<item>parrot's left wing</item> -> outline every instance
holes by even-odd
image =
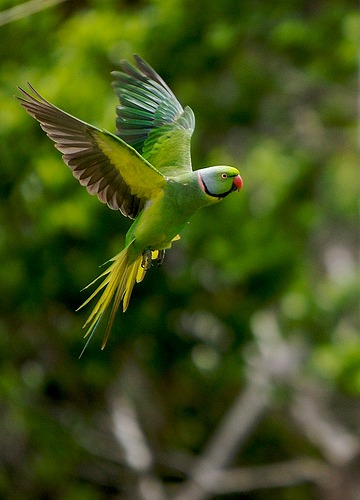
[[[195,120],[193,112],[189,106],[183,108],[173,93],[161,77],[139,56],[134,55],[136,69],[126,61],[121,62],[122,72],[116,71],[111,73],[116,79],[113,84],[116,93],[119,98],[120,104],[117,108],[117,135],[136,149],[145,158],[161,172],[167,176],[177,175],[191,171],[190,141],[195,125]]]
[[[50,139],[55,142],[55,147],[62,152],[64,161],[71,169],[73,174],[90,194],[96,194],[100,200],[113,209],[118,209],[126,216],[134,219],[144,205],[145,201],[156,197],[161,191],[166,182],[164,175],[157,170],[134,149],[118,137],[106,131],[101,130],[76,118],[56,107],[47,101],[29,84],[32,95],[20,88],[24,97],[18,97],[21,104],[31,116],[37,120]]]

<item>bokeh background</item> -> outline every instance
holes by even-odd
[[[200,499],[360,499],[360,369],[358,239],[359,165],[357,119],[357,56],[360,28],[357,2],[346,0],[255,0],[128,0],[30,1],[15,9],[19,2],[0,0],[0,423],[0,497],[16,499],[89,499],[124,498],[193,500]],[[98,266],[121,250],[130,221],[100,203],[78,184],[45,134],[16,102],[17,86],[30,81],[47,99],[83,120],[114,132],[116,98],[112,91],[110,72],[134,53],[140,54],[163,76],[183,105],[191,105],[198,120],[192,143],[194,168],[225,163],[239,167],[244,181],[243,191],[195,215],[158,270],[153,268],[135,289],[126,315],[119,314],[106,349],[101,351],[101,327],[79,360],[84,343],[82,325],[91,308],[74,313],[87,294],[79,291],[99,274]]]

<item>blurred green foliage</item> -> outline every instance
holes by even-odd
[[[307,347],[305,371],[344,399],[360,397],[360,343],[358,317],[358,270],[357,266],[359,171],[356,130],[357,58],[360,26],[356,3],[349,0],[255,2],[198,0],[69,1],[0,27],[1,174],[0,191],[0,410],[2,426],[0,441],[0,488],[8,498],[101,499],[126,491],[127,473],[121,469],[116,487],[101,483],[95,470],[106,466],[97,448],[104,449],[102,426],[110,388],[122,377],[124,366],[134,364],[162,403],[163,419],[153,426],[151,439],[161,448],[198,453],[244,381],[244,350],[253,343],[253,324],[257,313],[272,310],[285,339],[298,335]],[[100,351],[100,330],[83,356],[78,360],[84,341],[81,327],[89,311],[73,312],[83,300],[80,290],[98,274],[97,267],[120,250],[130,222],[101,204],[78,185],[37,123],[24,113],[13,96],[28,80],[53,103],[91,124],[114,130],[116,98],[110,87],[110,71],[137,52],[159,72],[184,105],[191,105],[198,121],[193,140],[193,165],[197,168],[213,164],[230,164],[239,168],[245,183],[242,192],[196,215],[166,257],[163,268],[151,270],[134,291],[129,310],[118,318],[106,350]],[[291,436],[274,413],[259,429],[239,461],[248,465],[285,459],[309,448],[302,438]],[[314,498],[308,487],[292,489],[293,498]],[[273,495],[268,490],[255,498],[291,498],[279,490]],[[1,11],[18,2],[1,1]]]

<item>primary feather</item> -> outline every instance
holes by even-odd
[[[119,98],[120,104],[117,108],[117,135],[132,146],[160,171],[166,175],[178,175],[191,170],[190,142],[195,125],[195,117],[190,107],[183,108],[171,90],[163,80],[143,59],[136,55],[134,57],[137,68],[132,67],[127,61],[122,61],[121,66],[123,71],[115,71],[111,73],[115,78],[113,85],[116,94]]]
[[[106,131],[97,128],[72,116],[53,105],[46,100],[29,84],[31,94],[20,88],[24,97],[17,98],[29,114],[39,121],[42,128],[55,143],[56,148],[63,153],[63,160],[70,168],[74,175],[90,194],[96,194],[100,200],[113,209],[119,209],[126,217],[135,218],[143,206],[145,201],[152,198],[154,190],[159,190],[165,181],[165,177],[134,149],[120,138]]]

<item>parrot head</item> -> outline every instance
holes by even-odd
[[[243,186],[243,182],[238,170],[236,168],[228,166],[213,166],[198,171],[199,183],[202,190],[209,196],[220,199],[225,197],[232,192],[236,190],[240,190]]]

